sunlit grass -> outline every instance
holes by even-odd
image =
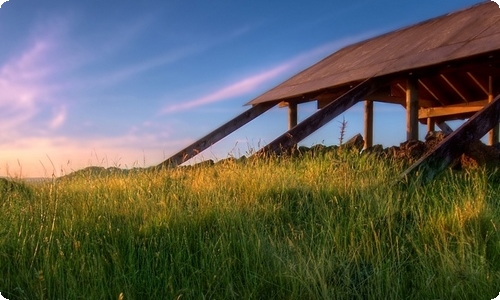
[[[212,166],[197,166],[151,171],[132,170],[126,173],[110,172],[79,172],[72,176],[44,183],[30,184],[0,182],[0,206],[2,217],[0,233],[0,293],[10,299],[159,299],[493,299],[500,290],[500,207],[500,193],[497,176],[482,170],[448,171],[430,184],[396,183],[403,166],[397,163],[345,151],[325,151],[290,157],[222,161]]]

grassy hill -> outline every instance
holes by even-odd
[[[0,182],[0,292],[8,299],[414,299],[493,299],[500,291],[500,189],[498,173],[476,169],[448,171],[433,182],[424,186],[414,182],[399,183],[395,180],[403,169],[402,163],[344,151],[310,152],[300,157],[235,160],[227,160],[211,165],[159,170],[107,171],[94,167],[57,180],[29,185]]]

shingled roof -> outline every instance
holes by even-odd
[[[454,12],[372,38],[346,47],[336,52],[309,68],[301,72],[249,102],[248,104],[255,105],[260,103],[280,100],[295,99],[313,92],[361,81],[368,78],[417,69],[443,63],[481,55],[500,55],[500,10],[496,3],[489,1],[472,6],[463,10]]]

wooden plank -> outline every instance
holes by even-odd
[[[346,93],[335,100],[322,109],[307,118],[288,131],[277,138],[257,152],[257,156],[264,153],[271,154],[271,153],[278,154],[284,151],[287,151],[293,147],[299,142],[321,127],[326,124],[359,101],[382,85],[382,80],[368,79],[354,87]]]
[[[427,182],[431,180],[440,173],[456,159],[465,152],[469,144],[480,139],[492,128],[498,124],[500,119],[500,96],[497,96],[492,102],[487,105],[456,130],[447,136],[441,143],[437,145],[435,149],[425,155],[409,168],[400,175],[402,179],[416,174],[420,174],[422,181]]]
[[[277,104],[277,102],[265,102],[254,106],[221,126],[187,147],[181,150],[157,166],[158,167],[174,167],[179,165],[203,151],[225,137],[262,114]]]
[[[364,120],[364,142],[365,140],[364,149],[365,149],[369,148],[373,146],[373,121],[374,105],[373,101],[365,101]]]
[[[407,137],[407,141],[414,140],[418,140],[418,114],[419,104],[418,99],[419,101],[418,90],[418,79],[413,76],[410,76],[407,81],[406,96],[406,107]]]
[[[441,107],[437,107],[423,108],[419,110],[418,114],[418,118],[421,119],[433,118],[438,117],[454,115],[465,113],[477,112],[483,108],[488,102],[488,99],[483,101],[477,101],[466,103],[461,104],[449,105]]]

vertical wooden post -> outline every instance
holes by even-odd
[[[406,99],[406,120],[407,124],[406,128],[407,134],[407,141],[414,140],[418,140],[418,111],[419,107],[418,98],[419,98],[418,93],[418,79],[411,75],[407,80]]]
[[[490,130],[488,136],[488,144],[491,146],[499,142],[499,133],[500,129],[498,124],[497,126]],[[493,77],[491,76],[489,76],[489,90],[488,101],[490,104],[493,100],[494,95],[493,94]]]
[[[296,126],[298,121],[298,116],[297,103],[288,103],[288,130],[289,130]]]
[[[427,118],[427,133],[434,131],[435,131],[435,120],[432,118]]]
[[[364,108],[365,106],[364,115],[364,139],[365,141],[364,146],[364,150],[373,146],[373,105],[374,107],[373,101],[365,101]]]

